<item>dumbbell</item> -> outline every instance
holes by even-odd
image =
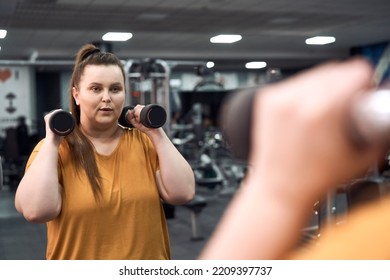
[[[165,109],[161,106],[156,104],[149,104],[142,108],[140,115],[140,121],[145,127],[152,128],[157,128],[161,127],[165,124],[167,116]],[[127,118],[128,110],[132,110],[135,106],[125,106],[123,109],[119,119],[119,124],[122,126],[130,128],[134,126],[127,120]]]
[[[240,160],[247,160],[249,156],[250,140],[251,136],[250,134],[252,121],[253,103],[256,92],[255,87],[237,92],[232,93],[225,98],[219,118],[219,121],[222,128],[223,135],[227,142],[233,155]]]
[[[65,136],[71,133],[73,130],[75,126],[75,121],[73,117],[70,112],[64,111],[57,111],[50,117],[49,124],[50,129],[56,134],[60,136]]]
[[[154,104],[149,104],[144,107],[141,111],[140,120],[143,125],[150,128],[159,128],[165,124],[167,115],[165,109],[161,106]],[[52,131],[56,134],[60,136],[65,136],[71,133],[75,126],[75,121],[73,117],[69,112],[63,111],[58,111],[52,115],[49,121],[49,126]],[[135,108],[132,106],[127,106],[123,108],[121,115],[119,119],[119,124],[125,127],[132,127],[131,123],[127,121],[127,116],[128,110]]]
[[[379,89],[352,104],[351,102],[349,119],[346,120],[346,134],[350,141],[351,145],[358,149],[363,149],[373,141],[379,141],[375,139],[381,139],[386,142],[390,147],[390,108],[382,105],[390,103],[390,89]],[[224,136],[230,146],[232,152],[239,160],[247,160],[249,156],[251,144],[251,128],[253,113],[256,108],[253,107],[254,99],[257,93],[257,88],[252,88],[233,93],[224,100],[223,109],[220,116],[220,122]]]

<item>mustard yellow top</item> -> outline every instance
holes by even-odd
[[[390,195],[386,195],[380,201],[376,201],[352,211],[344,218],[345,222],[341,224],[332,226],[324,230],[318,241],[295,252],[289,257],[292,259],[347,260],[390,260]]]
[[[102,198],[101,205],[97,205],[85,172],[81,170],[76,171],[71,160],[71,155],[68,145],[60,145],[59,154],[59,181],[63,188],[61,213],[57,218],[47,223],[47,237],[48,241],[46,255],[47,259],[107,260],[112,259],[170,259],[170,247],[167,226],[155,179],[156,172],[159,167],[157,155],[152,143],[146,135],[135,129],[125,130],[117,147],[111,155],[105,156],[95,153],[97,163],[102,179]],[[34,158],[41,144],[39,143],[32,154],[29,163]]]

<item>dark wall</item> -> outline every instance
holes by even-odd
[[[48,112],[52,110],[60,108],[61,100],[60,72],[46,72],[36,71],[36,96],[38,128],[38,136],[42,139],[45,135],[45,126],[43,116]]]

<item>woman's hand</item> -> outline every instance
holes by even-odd
[[[51,111],[44,116],[45,126],[46,135],[45,138],[48,141],[52,141],[57,145],[59,145],[63,137],[64,136],[60,136],[53,132],[51,128],[50,127],[50,121],[53,116],[57,113],[63,110],[61,109],[56,109]]]

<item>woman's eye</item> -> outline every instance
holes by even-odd
[[[121,88],[119,87],[113,87],[111,90],[112,92],[117,93],[121,91]]]
[[[92,87],[91,90],[96,93],[99,92],[100,92],[100,88],[98,87]]]

